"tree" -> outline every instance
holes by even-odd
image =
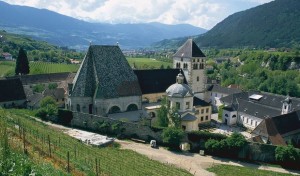
[[[178,107],[174,106],[176,107],[174,107],[168,111],[170,113],[168,114],[170,121],[171,125],[177,128],[180,128],[181,126],[181,119],[180,115],[178,111]]]
[[[179,128],[173,127],[169,127],[165,129],[164,129],[162,134],[163,142],[169,144],[170,146],[170,147],[174,148],[178,148],[182,138],[184,134],[183,130]]]
[[[47,118],[45,117],[50,116],[57,115],[58,111],[57,105],[55,101],[52,97],[48,96],[47,96],[41,100],[40,105],[40,109],[37,111],[36,116],[43,118]]]
[[[23,48],[20,48],[18,56],[16,61],[15,74],[18,75],[20,74],[23,75],[29,74],[30,71],[29,64],[26,52],[25,51]]]
[[[161,102],[161,106],[157,111],[157,116],[156,125],[160,127],[168,127],[169,122],[168,115],[167,101],[165,97]]]

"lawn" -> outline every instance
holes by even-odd
[[[218,176],[289,176],[292,174],[287,174],[275,172],[263,170],[259,170],[254,168],[247,167],[233,166],[229,165],[225,165],[219,164],[221,165],[214,165],[213,167],[206,169],[209,171],[214,173]]]
[[[184,170],[152,160],[147,157],[130,150],[124,150],[114,146],[104,147],[100,148],[94,147],[84,144],[73,138],[61,132],[61,130],[55,129],[27,117],[28,111],[12,110],[8,111],[0,109],[0,116],[7,121],[10,133],[9,142],[12,147],[19,151],[23,151],[24,145],[23,138],[25,135],[26,142],[25,142],[28,154],[36,164],[45,162],[46,161],[55,166],[58,170],[63,170],[67,175],[67,156],[69,152],[70,164],[70,173],[73,175],[96,175],[97,172],[101,175],[131,176],[136,175],[162,175],[160,176],[170,175],[183,176],[191,174]],[[51,172],[42,174],[46,175],[51,175]],[[26,134],[22,135],[23,128]],[[21,126],[21,130],[17,128]]]

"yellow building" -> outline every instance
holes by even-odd
[[[199,130],[199,126],[204,123],[209,122],[210,122],[211,116],[211,107],[209,104],[202,100],[196,97],[194,97],[194,94],[191,88],[186,84],[184,84],[184,76],[180,73],[179,73],[176,79],[176,83],[170,86],[166,91],[167,98],[170,108],[176,107],[181,118],[181,125],[183,130],[188,131],[192,131]]]

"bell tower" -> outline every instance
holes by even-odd
[[[204,97],[205,86],[206,80],[207,79],[205,73],[205,65],[206,57],[200,49],[192,39],[188,39],[178,50],[174,55],[173,58],[173,68],[178,68],[182,69],[189,86],[191,87],[196,97],[203,99]]]

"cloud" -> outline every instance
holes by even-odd
[[[65,0],[3,0],[6,2],[13,4],[23,5],[47,9],[69,16],[94,22],[119,23],[135,23],[158,22],[169,24],[178,24],[185,23],[204,28],[209,29],[232,13],[246,9],[263,3],[269,2],[272,0],[191,0],[145,0],[141,1],[125,0],[87,0],[83,1]]]

